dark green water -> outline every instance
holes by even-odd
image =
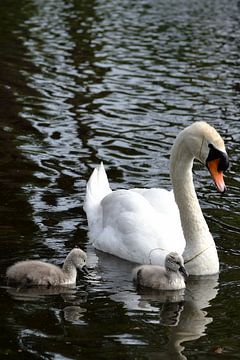
[[[240,52],[240,8],[238,0],[172,0],[168,1],[72,0],[1,0],[0,5],[0,250],[1,292],[0,355],[1,359],[172,359],[240,359],[240,255],[239,236],[240,82],[239,78]],[[140,186],[150,187],[159,186],[170,188],[168,170],[169,150],[177,133],[184,127],[197,120],[204,120],[215,126],[223,136],[231,159],[231,167],[226,175],[227,193],[222,196],[217,194],[206,170],[195,164],[195,184],[203,210],[217,244],[221,265],[220,277],[189,279],[185,295],[150,293],[137,293],[131,281],[131,270],[133,265],[94,250],[88,241],[86,216],[82,208],[86,182],[94,166],[103,159],[113,188]],[[18,260],[33,258],[61,264],[69,250],[77,244],[87,251],[91,270],[88,278],[78,279],[76,289],[17,291],[6,286],[4,276],[7,266]]]

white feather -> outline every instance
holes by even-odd
[[[206,164],[210,143],[220,151],[225,152],[224,142],[216,130],[204,122],[197,122],[186,128],[178,135],[171,151],[170,166],[170,173],[174,192],[156,188],[150,189],[117,190],[112,192],[102,163],[93,172],[88,182],[84,207],[87,214],[90,239],[96,248],[124,259],[138,263],[164,265],[165,258],[167,253],[173,251],[183,255],[188,273],[196,275],[201,275],[217,273],[219,269],[219,263],[215,244],[202,213],[195,191],[192,178],[192,168],[194,157]]]

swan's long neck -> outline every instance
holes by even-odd
[[[170,163],[170,171],[174,194],[176,203],[177,203],[180,213],[181,222],[186,242],[186,247],[183,255],[186,264],[191,261],[197,266],[204,266],[201,254],[204,254],[209,248],[213,247],[214,256],[217,257],[214,241],[210,233],[206,222],[202,213],[193,183],[192,168],[194,158],[187,146],[184,136],[179,136],[176,141],[172,149]],[[218,271],[218,259],[213,259],[217,264],[214,265],[213,273]],[[205,267],[209,267],[208,263]]]

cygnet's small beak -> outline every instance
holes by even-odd
[[[86,265],[83,266],[83,267],[78,270],[84,274],[88,274],[89,273],[88,269]]]
[[[179,269],[180,273],[184,276],[185,280],[188,276],[189,275],[184,266],[180,266]]]

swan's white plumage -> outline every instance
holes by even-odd
[[[87,215],[88,221],[90,225],[97,223],[101,210],[100,203],[103,198],[113,191],[110,188],[107,176],[102,162],[100,165],[95,168],[87,184],[86,195],[84,206],[84,209]]]
[[[165,257],[168,252],[175,251],[181,254],[184,250],[185,246],[185,241],[182,230],[178,208],[175,202],[173,192],[162,189],[137,189],[111,191],[103,165],[101,163],[93,172],[88,182],[84,208],[87,214],[89,226],[89,235],[95,247],[100,250],[137,263],[153,263],[164,265]],[[97,193],[95,197],[92,196],[95,190]],[[168,239],[175,239],[175,242]]]
[[[137,263],[148,264],[164,265],[166,254],[173,251],[183,255],[188,272],[195,275],[202,275],[218,273],[219,268],[219,262],[215,244],[202,213],[195,191],[192,176],[192,164],[195,157],[205,165],[209,152],[209,144],[227,156],[223,140],[214,128],[204,122],[197,122],[186,128],[177,136],[171,152],[170,165],[170,173],[174,192],[161,189],[137,189],[111,191],[103,164],[99,165],[93,172],[88,182],[84,207],[87,214],[89,229],[89,236],[95,247],[100,250]]]

